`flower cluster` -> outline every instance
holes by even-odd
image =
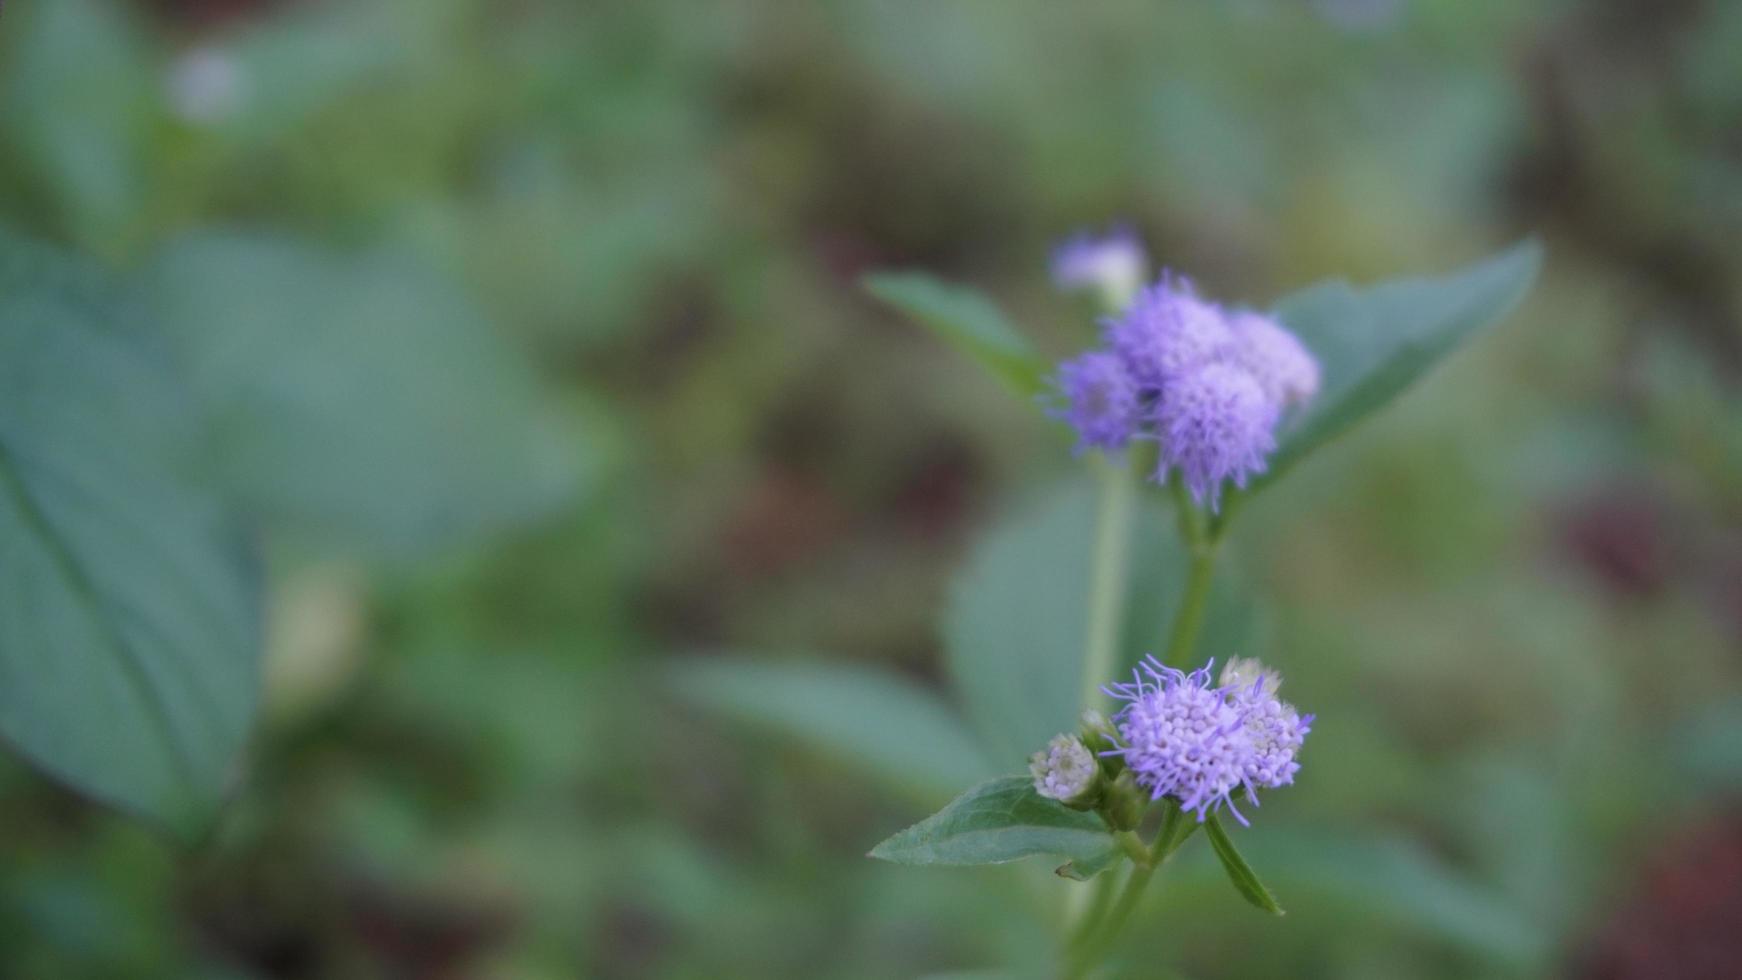
[[[1259,312],[1229,309],[1201,297],[1186,278],[1164,274],[1158,282],[1138,292],[1122,313],[1103,322],[1103,346],[1061,363],[1053,382],[1063,401],[1053,412],[1077,429],[1080,449],[1123,450],[1134,438],[1154,439],[1160,445],[1157,480],[1164,482],[1175,469],[1198,502],[1216,508],[1226,481],[1241,487],[1263,468],[1276,445],[1275,432],[1283,414],[1310,401],[1320,386],[1319,365],[1298,339],[1276,320]],[[1086,255],[1092,252],[1087,244],[1078,242],[1069,247]]]
[[[1277,697],[1281,676],[1252,660],[1232,659],[1216,684],[1212,684],[1210,665],[1188,673],[1147,658],[1133,674],[1133,682],[1109,686],[1107,694],[1128,702],[1116,717],[1115,747],[1103,754],[1119,757],[1153,799],[1171,797],[1202,821],[1207,813],[1225,804],[1242,824],[1246,822],[1233,803],[1233,792],[1243,788],[1249,802],[1257,806],[1256,790],[1290,784],[1299,767],[1295,759],[1313,720]]]

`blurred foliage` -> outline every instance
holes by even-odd
[[[1073,464],[1045,422],[855,288],[869,268],[922,267],[986,287],[1046,358],[1080,346],[1092,321],[1045,284],[1045,249],[1073,227],[1131,217],[1167,264],[1195,273],[1210,293],[1264,303],[1309,281],[1449,270],[1526,233],[1545,238],[1543,282],[1512,322],[1242,512],[1233,557],[1264,603],[1252,643],[1319,714],[1302,779],[1240,844],[1291,910],[1270,922],[1230,893],[1205,848],[1160,879],[1124,953],[1184,976],[1650,976],[1735,962],[1734,889],[1689,887],[1735,853],[1742,686],[1742,285],[1737,8],[1718,3],[1319,0],[742,4],[252,0],[13,0],[0,15],[0,218],[10,231],[80,250],[202,308],[175,322],[199,397],[287,445],[357,448],[336,472],[293,466],[242,488],[270,521],[264,709],[246,754],[245,778],[204,846],[187,850],[69,796],[15,762],[0,763],[0,974],[30,977],[902,977],[1043,960],[1053,940],[1030,925],[1058,887],[1048,865],[914,871],[863,860],[870,845],[944,802],[920,784],[893,793],[846,727],[818,748],[700,707],[669,681],[709,650],[815,650],[783,684],[799,699],[833,669],[888,668],[938,690],[943,583],[993,517]],[[410,385],[395,357],[427,354],[496,379]],[[541,421],[500,438],[470,428],[511,404]],[[375,377],[393,398],[380,418],[351,407]],[[278,322],[228,322],[242,287]],[[394,435],[404,418],[450,426],[455,441]],[[255,374],[199,374],[205,358],[234,359]],[[247,340],[304,329],[306,345]]]

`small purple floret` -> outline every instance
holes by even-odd
[[[1250,374],[1231,364],[1213,363],[1175,379],[1162,390],[1154,410],[1154,420],[1161,447],[1157,478],[1164,483],[1170,471],[1177,469],[1197,503],[1216,509],[1224,480],[1243,488],[1250,477],[1265,470],[1267,456],[1275,447],[1274,430],[1279,412]]]
[[[1317,361],[1293,334],[1271,317],[1251,311],[1240,311],[1229,318],[1236,341],[1231,350],[1231,360],[1252,375],[1270,400],[1283,409],[1305,404],[1315,396],[1320,386],[1320,369]]]
[[[1140,417],[1140,392],[1119,358],[1103,351],[1089,351],[1060,364],[1055,384],[1065,398],[1065,405],[1053,413],[1069,421],[1079,435],[1079,449],[1097,448],[1112,451],[1123,449],[1135,433]]]
[[[1235,338],[1220,307],[1199,297],[1188,279],[1165,274],[1158,282],[1142,291],[1124,314],[1106,321],[1103,327],[1108,347],[1120,357],[1135,380],[1145,389],[1160,389],[1172,380],[1228,356]]]

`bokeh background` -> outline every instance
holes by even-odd
[[[1711,0],[1224,0],[1220,2],[559,2],[555,0],[11,0],[0,15],[0,222],[126,269],[157,267],[172,246],[201,296],[249,281],[199,266],[199,253],[233,254],[209,229],[292,241],[312,262],[306,294],[274,297],[283,334],[336,268],[373,283],[360,251],[463,302],[527,365],[581,475],[433,547],[391,500],[272,532],[264,703],[239,786],[210,840],[191,851],[0,761],[0,976],[31,978],[897,977],[1045,961],[1046,869],[910,870],[865,860],[868,847],[943,801],[927,788],[684,694],[683,675],[725,654],[886,668],[943,693],[937,622],[952,571],[1002,509],[1075,465],[1045,420],[857,288],[867,270],[916,266],[987,288],[1051,355],[1081,346],[1090,321],[1044,274],[1050,244],[1081,226],[1131,220],[1163,263],[1194,273],[1212,294],[1260,303],[1327,275],[1360,281],[1447,270],[1530,233],[1547,245],[1545,274],[1522,310],[1244,514],[1233,562],[1263,607],[1265,652],[1319,718],[1297,787],[1268,799],[1252,854],[1292,912],[1273,922],[1244,907],[1209,864],[1187,862],[1156,888],[1125,951],[1149,975],[1343,977],[1721,977],[1742,966],[1742,56],[1742,5]],[[429,305],[406,301],[345,328],[410,356]],[[326,482],[412,494],[450,476],[359,459]],[[1314,843],[1354,835],[1384,844],[1349,854]],[[428,410],[475,394],[433,385]]]

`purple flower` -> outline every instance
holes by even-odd
[[[1139,390],[1119,358],[1105,351],[1089,351],[1060,364],[1055,384],[1064,396],[1066,404],[1052,414],[1070,422],[1079,435],[1079,450],[1093,448],[1115,451],[1124,448],[1134,434],[1140,415]]]
[[[1105,346],[1061,364],[1055,383],[1065,403],[1052,413],[1071,422],[1079,434],[1079,448],[1122,449],[1133,437],[1152,438],[1161,445],[1156,479],[1164,483],[1175,469],[1200,506],[1217,509],[1224,482],[1244,487],[1252,476],[1263,471],[1276,444],[1275,429],[1284,411],[1308,403],[1320,386],[1320,365],[1297,338],[1272,317],[1249,311],[1232,313],[1199,296],[1186,278],[1168,274],[1140,293],[1123,314],[1103,321]],[[1072,247],[1087,252],[1087,243]]]
[[[1219,678],[1223,688],[1244,716],[1244,728],[1254,747],[1246,778],[1249,796],[1256,787],[1274,788],[1290,784],[1299,768],[1296,756],[1313,721],[1313,715],[1301,716],[1295,707],[1278,698],[1281,681],[1280,674],[1252,659],[1232,658]]]
[[[1055,284],[1063,290],[1092,290],[1098,293],[1104,306],[1110,310],[1123,309],[1140,288],[1147,272],[1148,258],[1144,247],[1129,226],[1116,226],[1104,235],[1080,233],[1061,244],[1052,254],[1051,269]]]
[[[1133,682],[1108,686],[1107,694],[1128,702],[1116,717],[1118,747],[1108,753],[1120,755],[1139,783],[1156,799],[1171,797],[1202,821],[1207,813],[1225,804],[1239,821],[1246,822],[1233,803],[1232,792],[1243,787],[1250,802],[1257,804],[1256,788],[1286,785],[1300,768],[1294,759],[1310,726],[1311,716],[1304,718],[1265,689],[1265,678],[1276,675],[1261,670],[1250,683],[1213,687],[1209,665],[1189,673],[1164,666],[1150,656],[1133,673]]]
[[[1170,380],[1229,355],[1235,338],[1220,307],[1197,296],[1189,281],[1165,274],[1157,283],[1142,291],[1123,315],[1104,322],[1107,344],[1121,359],[1133,378],[1145,389],[1160,389]]]
[[[1197,503],[1216,509],[1223,481],[1231,480],[1242,488],[1251,476],[1264,470],[1267,456],[1275,447],[1274,430],[1279,410],[1249,373],[1230,363],[1211,363],[1174,378],[1161,391],[1153,412],[1161,449],[1156,478],[1164,483],[1170,471],[1177,468]]]
[[[1117,717],[1120,754],[1140,785],[1150,791],[1152,798],[1173,797],[1184,810],[1197,810],[1200,822],[1208,811],[1231,800],[1230,794],[1242,784],[1254,753],[1241,711],[1212,684],[1208,667],[1187,674],[1148,658],[1134,674],[1134,683],[1113,686],[1108,693],[1130,702]]]
[[[1256,312],[1240,311],[1229,318],[1235,341],[1230,353],[1230,359],[1251,374],[1270,399],[1281,409],[1303,405],[1316,395],[1320,384],[1319,364],[1294,335],[1273,318]]]

